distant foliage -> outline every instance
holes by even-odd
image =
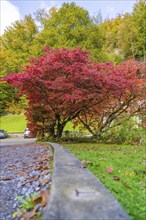
[[[133,58],[140,59],[144,59],[146,55],[146,36],[145,32],[146,22],[146,0],[140,0],[136,2],[136,3],[131,14],[127,13],[118,16],[114,19],[107,19],[100,24],[100,27],[103,31],[104,40],[103,47],[106,53],[111,56],[110,54],[114,54],[120,57],[124,60]]]
[[[11,73],[15,73],[23,70],[23,66],[27,64],[28,63],[30,58],[33,54],[33,50],[32,48],[33,42],[38,32],[37,27],[34,21],[31,16],[25,16],[24,20],[17,21],[7,28],[5,32],[0,39],[1,49],[0,56],[1,60],[0,71],[0,77],[3,77]],[[0,83],[0,89],[2,93],[0,100],[0,104],[1,114],[11,113],[11,111],[9,111],[9,107],[12,107],[14,102],[17,106],[22,106],[19,108],[23,108],[24,103],[22,102],[23,98],[18,100],[16,96],[16,92],[9,86],[3,83]],[[18,113],[17,109],[15,108],[16,109],[15,113]]]

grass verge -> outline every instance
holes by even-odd
[[[146,172],[145,168],[146,164],[146,147],[142,146],[118,145],[109,145],[89,143],[83,144],[66,144],[62,144],[67,148],[73,153],[74,153],[76,157],[83,161],[87,168],[106,186],[122,205],[126,212],[130,215],[133,220],[145,220],[145,204],[146,194],[145,190],[146,184]]]

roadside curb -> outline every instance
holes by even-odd
[[[43,213],[43,220],[130,220],[130,217],[126,214],[121,206],[111,193],[104,186],[88,169],[84,168],[82,163],[68,150],[59,144],[47,142],[47,144],[51,145],[54,149],[54,165],[52,179],[52,184],[50,197],[47,205]]]

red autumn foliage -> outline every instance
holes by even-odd
[[[6,81],[12,85],[18,87],[20,91],[20,94],[26,94],[28,101],[28,107],[26,113],[27,118],[30,122],[28,126],[34,134],[39,131],[43,135],[46,131],[50,133],[53,137],[60,137],[62,133],[63,129],[67,122],[75,118],[81,112],[83,108],[87,108],[91,105],[90,102],[94,99],[95,95],[92,91],[93,78],[95,73],[94,66],[88,58],[88,53],[79,49],[69,50],[68,49],[52,50],[46,48],[44,55],[37,59],[31,59],[30,65],[26,67],[23,73],[19,73],[10,75],[4,78]]]
[[[133,60],[129,60],[116,67],[111,64],[103,63],[105,64],[97,64],[97,68],[98,74],[100,71],[103,79],[102,87],[103,86],[102,92],[103,98],[102,102],[98,103],[98,106],[96,105],[92,107],[92,111],[89,109],[82,111],[78,118],[75,122],[77,124],[82,122],[87,129],[95,136],[100,136],[100,133],[106,131],[110,127],[112,122],[123,117],[128,119],[133,115],[138,115],[142,114],[145,110],[145,101],[146,99],[144,86],[146,81],[144,78],[139,78],[137,73],[140,68],[139,62]]]
[[[37,135],[38,131],[42,137],[45,133],[49,133],[53,137],[61,137],[65,125],[70,121],[78,117],[83,123],[89,131],[93,133],[92,127],[97,125],[97,120],[101,131],[107,125],[115,118],[128,108],[133,102],[139,93],[141,85],[140,79],[137,78],[136,73],[138,66],[136,61],[130,61],[117,67],[110,63],[96,64],[89,59],[87,51],[83,51],[79,48],[73,49],[52,49],[46,48],[43,56],[31,59],[30,64],[25,68],[23,73],[12,74],[4,78],[9,83],[15,87],[19,87],[20,94],[25,94],[28,101],[28,107],[26,110],[26,115],[29,122],[28,126],[33,134]],[[89,119],[92,123],[92,126],[88,123]],[[106,117],[107,121],[103,123]]]

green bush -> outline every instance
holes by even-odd
[[[102,140],[106,142],[122,144],[137,144],[141,145],[146,144],[146,142],[145,129],[141,127],[139,123],[137,118],[134,117],[124,122],[120,125],[110,128],[109,130],[102,134],[100,140]],[[115,124],[111,125],[114,126],[114,125]]]

